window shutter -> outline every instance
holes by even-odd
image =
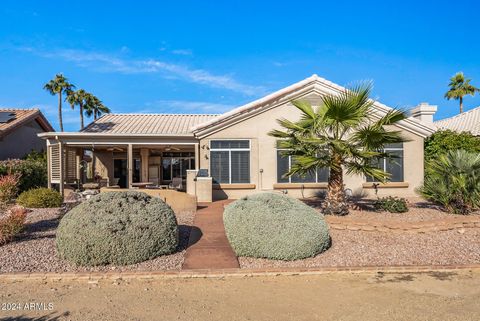
[[[51,183],[55,184],[59,184],[61,179],[61,175],[60,171],[61,171],[60,165],[61,167],[60,154],[60,148],[58,144],[51,144],[49,148],[49,153],[50,153],[49,157],[50,161],[50,179]]]

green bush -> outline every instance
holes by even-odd
[[[327,249],[330,244],[330,239],[327,225],[322,214],[298,200],[280,194],[262,193],[245,197],[232,203],[225,208],[224,215],[224,224],[227,237],[232,247],[238,256],[243,256],[284,260],[295,260],[313,256]]]
[[[437,159],[430,161],[427,165],[429,169],[424,181],[423,185],[418,191],[422,196],[431,201],[441,205],[448,211],[458,214],[467,214],[474,210],[480,208],[480,153],[470,153],[464,150],[458,150],[456,151],[451,151],[444,155],[440,155]]]
[[[480,138],[475,136],[468,132],[463,132],[459,133],[449,130],[440,130],[435,133],[425,140],[425,160],[428,162],[436,159],[440,155],[444,155],[450,151],[459,150],[464,150],[468,152],[473,152],[480,153]]]
[[[408,208],[406,200],[404,198],[400,198],[389,196],[387,197],[381,198],[375,201],[374,206],[376,210],[380,210],[387,211],[393,213],[401,213],[408,212]]]
[[[0,161],[0,176],[8,174],[16,174],[20,175],[20,181],[18,187],[20,193],[34,188],[47,186],[47,161],[41,158],[37,158],[39,159],[11,160]]]
[[[111,264],[124,265],[137,263],[174,252],[178,246],[179,234],[176,218],[172,209],[162,200],[140,192],[126,191],[122,192],[107,192],[99,194],[73,208],[61,220],[57,231],[56,242],[59,256],[77,265],[92,266]]]
[[[28,208],[51,208],[60,207],[63,202],[63,198],[61,194],[55,190],[46,188],[35,188],[24,192],[19,195],[17,199],[18,204]]]

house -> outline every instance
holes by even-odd
[[[37,136],[39,133],[48,132],[53,132],[54,129],[40,111],[39,109],[8,109],[0,108],[0,160],[21,158],[33,150],[40,152],[46,150],[45,142]]]
[[[480,106],[465,112],[449,118],[447,118],[434,122],[435,126],[439,129],[447,129],[458,132],[469,132],[476,136],[480,136]]]
[[[269,131],[279,126],[275,120],[283,117],[294,120],[299,118],[299,111],[291,105],[290,101],[301,99],[310,101],[314,105],[319,105],[321,95],[338,93],[345,88],[314,75],[299,82],[252,102],[220,115],[150,114],[106,114],[79,132],[43,133],[38,135],[47,140],[50,167],[49,183],[64,185],[101,177],[105,185],[116,185],[127,188],[150,185],[165,187],[175,178],[182,178],[186,185],[187,193],[195,195],[201,200],[229,198],[235,199],[251,193],[263,191],[276,191],[299,197],[309,197],[326,189],[328,174],[323,170],[306,177],[293,176],[285,179],[282,175],[290,168],[292,160],[283,156],[277,146],[276,139],[268,135]],[[423,140],[435,131],[430,111],[436,107],[425,104],[414,109],[414,115],[400,122],[396,126],[409,141],[388,148],[400,157],[393,162],[384,160],[381,166],[392,174],[391,182],[378,185],[378,195],[414,196],[416,188],[421,185],[423,178]],[[362,176],[346,175],[345,180],[346,188],[352,189],[352,193],[373,195],[375,183]],[[375,101],[371,111],[373,116],[381,116],[391,109],[387,106]]]

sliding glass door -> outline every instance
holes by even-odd
[[[193,153],[179,152],[171,152],[162,154],[162,181],[170,181],[174,178],[179,177],[186,180],[186,170],[195,168],[195,161]]]

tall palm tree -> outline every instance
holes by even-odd
[[[94,120],[98,119],[98,117],[105,113],[109,113],[111,112],[109,108],[103,104],[104,103],[95,96],[91,94],[89,94],[87,98],[87,103],[86,105],[85,112],[88,117],[94,116]]]
[[[81,129],[85,128],[84,127],[84,109],[85,107],[88,103],[87,99],[90,94],[85,91],[86,90],[80,89],[79,90],[73,91],[73,90],[68,93],[66,99],[67,101],[71,106],[73,110],[75,106],[79,107]]]
[[[457,72],[450,80],[449,87],[451,88],[445,93],[444,97],[448,100],[452,99],[459,100],[459,107],[460,113],[463,113],[463,97],[467,95],[474,96],[476,92],[480,92],[480,89],[470,84],[471,79],[467,79],[462,72]]]
[[[395,157],[383,151],[385,144],[405,142],[399,131],[387,130],[385,126],[392,125],[406,118],[406,114],[399,110],[392,109],[382,116],[374,116],[370,108],[374,102],[369,98],[371,90],[371,84],[367,83],[343,91],[337,95],[326,95],[321,98],[322,103],[316,108],[304,101],[295,101],[291,103],[302,113],[300,119],[296,121],[281,119],[277,121],[284,130],[273,130],[268,134],[279,139],[279,147],[286,150],[283,154],[292,156],[295,160],[286,176],[290,176],[296,174],[303,175],[314,172],[318,168],[329,168],[329,173],[327,195],[323,205],[324,213],[329,214],[344,215],[348,214],[348,205],[346,201],[343,180],[343,173],[345,169],[347,174],[360,174],[370,176],[382,182],[386,181],[390,175],[377,167],[374,163],[380,158]]]
[[[75,87],[74,85],[68,82],[68,79],[61,74],[56,74],[55,78],[46,83],[43,88],[47,91],[52,95],[58,95],[58,109],[59,123],[60,131],[63,131],[62,106],[62,94],[67,94],[72,91]]]

